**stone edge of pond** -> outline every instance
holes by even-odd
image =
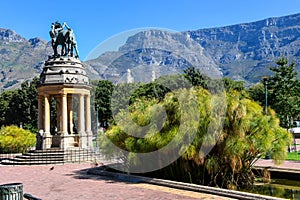
[[[260,165],[254,167],[254,169],[258,170],[262,170],[266,169],[271,172],[273,171],[276,172],[288,173],[295,174],[300,174],[300,169],[286,168],[277,167],[271,166],[258,166]]]
[[[283,198],[274,197],[263,195],[257,194],[238,191],[225,189],[206,186],[194,184],[179,182],[161,179],[145,177],[141,176],[127,174],[107,171],[100,168],[92,168],[87,171],[88,174],[98,175],[108,177],[122,181],[126,182],[139,183],[146,183],[163,186],[169,187],[177,189],[199,192],[216,195],[233,198],[245,200],[259,200],[257,199],[263,200],[261,199],[268,200],[283,200]]]

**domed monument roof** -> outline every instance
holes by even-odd
[[[72,57],[68,57],[63,56],[59,57],[49,58],[44,65],[43,70],[40,76],[40,82],[42,85],[53,84],[81,84],[88,85],[89,83],[89,79],[85,70],[85,69],[79,59]]]
[[[40,85],[68,84],[89,85],[89,79],[86,72],[84,67],[79,59],[79,56],[77,48],[77,44],[73,30],[65,23],[61,24],[57,21],[51,25],[50,35],[52,39],[51,41],[54,54],[47,59],[44,64],[43,70],[40,76]],[[58,53],[58,46],[61,46],[61,54]]]

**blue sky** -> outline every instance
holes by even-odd
[[[194,30],[206,28],[230,25],[255,21],[264,19],[270,17],[275,17],[298,13],[300,12],[300,0],[150,0],[109,0],[83,0],[79,1],[59,0],[46,1],[30,0],[13,0],[9,1],[1,1],[0,27],[14,30],[19,34],[28,39],[35,37],[39,37],[50,41],[49,32],[51,23],[57,20],[61,22],[66,22],[75,32],[82,61],[96,47],[104,41],[122,32],[134,29],[149,27],[154,27],[179,31]]]

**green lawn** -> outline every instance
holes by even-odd
[[[289,152],[291,153],[287,153],[287,157],[286,160],[289,160],[300,161],[300,154],[297,152]]]

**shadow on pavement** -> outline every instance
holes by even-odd
[[[104,180],[108,183],[115,183],[122,182],[130,184],[142,182],[139,180],[135,180],[128,178],[124,178],[124,176],[119,176],[111,175],[115,173],[115,172],[124,174],[126,177],[126,174],[119,171],[114,170],[114,169],[108,166],[112,165],[110,164],[106,165],[103,165],[98,167],[94,167],[78,170],[72,172],[74,173],[65,174],[65,176],[71,176],[76,179],[87,179],[100,180]]]

